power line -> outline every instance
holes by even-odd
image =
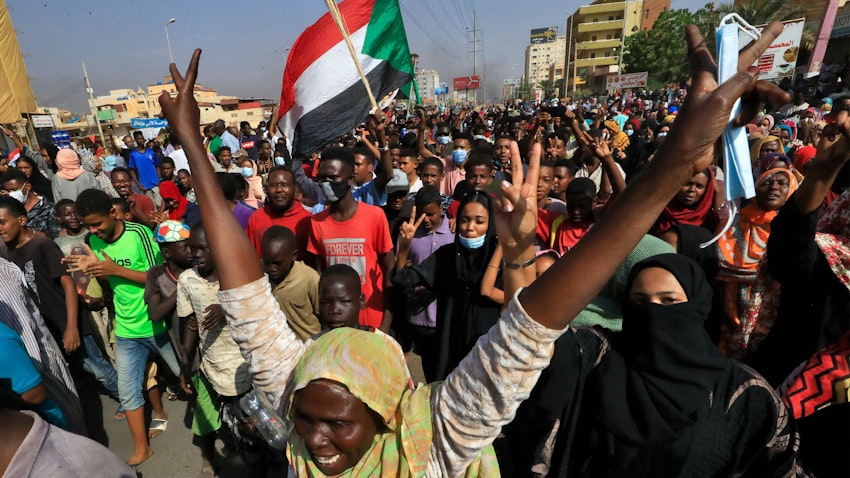
[[[67,96],[75,94],[79,91],[84,87],[84,80],[80,80],[79,82],[68,87],[44,101],[47,104],[54,103],[59,101],[63,99]]]
[[[467,28],[463,22],[463,19],[458,19],[458,17],[454,15],[449,14],[445,16],[452,21],[454,26],[461,30],[465,31]],[[448,13],[450,12],[450,8],[447,3],[441,2],[440,10]]]
[[[445,25],[443,21],[437,18],[432,9],[426,6],[425,10],[428,14],[434,21],[444,32],[446,36],[451,42],[461,43],[465,40],[461,40],[457,37],[452,36],[452,31],[455,30],[450,31]]]
[[[418,20],[409,10],[405,5],[400,3],[401,8],[414,25],[415,25],[435,44],[442,50],[449,55],[457,59],[463,59],[456,54],[452,52],[446,48],[437,40],[431,35],[427,28],[424,27]]]

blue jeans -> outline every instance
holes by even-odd
[[[83,344],[85,348],[86,356],[83,360],[82,367],[85,371],[93,375],[105,388],[111,397],[118,399],[119,395],[118,382],[118,375],[112,364],[102,356],[99,346],[92,335],[87,335],[83,337]]]
[[[118,378],[118,390],[121,404],[125,410],[136,410],[144,405],[142,386],[145,376],[145,367],[151,352],[158,354],[173,373],[179,377],[179,365],[167,333],[163,333],[156,336],[141,338],[128,338],[116,337],[116,366]]]

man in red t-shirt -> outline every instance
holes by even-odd
[[[296,238],[296,250],[299,258],[306,258],[310,221],[310,214],[295,197],[295,180],[294,173],[288,168],[284,166],[277,166],[270,170],[267,180],[267,193],[265,204],[251,215],[248,221],[246,232],[259,257],[261,257],[261,240],[266,230],[274,225],[282,226],[291,230]]]
[[[354,175],[354,156],[350,150],[343,148],[329,148],[322,152],[322,159],[317,174],[317,178],[324,194],[327,208],[311,218],[308,245],[308,252],[315,256],[312,262],[319,271],[333,264],[346,264],[357,271],[361,279],[361,287],[366,304],[360,315],[360,323],[388,332],[392,318],[389,312],[389,300],[385,305],[384,295],[390,295],[388,279],[394,263],[391,238],[387,221],[381,208],[356,201],[350,191]]]

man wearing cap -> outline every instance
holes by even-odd
[[[382,208],[387,218],[393,245],[397,239],[402,222],[410,219],[412,211],[412,200],[408,200],[410,189],[409,180],[406,174],[402,171],[398,169],[394,169],[392,178],[386,185],[387,199],[386,203]]]
[[[260,138],[252,132],[249,122],[243,120],[240,124],[240,132],[241,134],[239,138],[240,148],[246,151],[250,158],[255,161],[259,158],[259,146]]]

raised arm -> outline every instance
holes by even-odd
[[[842,167],[848,159],[847,153],[850,140],[850,113],[842,111],[837,114],[836,122],[826,126],[817,146],[817,153],[806,175],[805,181],[802,182],[792,199],[801,214],[807,214],[817,209],[822,203]]]
[[[518,301],[512,299],[498,322],[449,376],[434,398],[434,443],[430,460],[447,475],[454,476],[462,472],[481,449],[495,439],[502,427],[512,420],[519,404],[527,397],[550,358],[554,342],[573,319],[596,295],[627,255],[637,244],[678,189],[712,161],[715,143],[729,119],[732,107],[738,98],[746,94],[744,111],[735,123],[743,125],[754,115],[760,98],[767,97],[771,103],[788,100],[788,95],[772,85],[756,81],[758,71],[748,68],[782,30],[782,24],[776,22],[766,27],[760,40],[740,54],[739,69],[747,68],[719,87],[715,80],[716,66],[699,31],[691,24],[686,29],[693,81],[691,91],[674,127],[656,158],[635,180],[580,243],[539,278],[519,292]],[[513,264],[517,269],[505,267],[505,294],[510,298],[512,284],[534,274],[523,267],[530,258],[536,223],[535,184],[502,186],[506,202],[495,220],[506,264]],[[533,160],[528,179],[536,179],[537,171]],[[572,284],[571,294],[564,294],[563,284]]]
[[[765,28],[761,38],[740,53],[738,74],[718,87],[716,77],[717,68],[698,29],[692,25],[687,27],[686,32],[693,82],[690,93],[667,140],[652,161],[611,206],[579,244],[521,293],[520,300],[531,317],[544,326],[562,330],[589,303],[647,231],[679,188],[694,174],[706,168],[712,162],[715,143],[726,125],[735,101],[743,95],[744,109],[735,124],[744,125],[755,113],[759,99],[766,97],[774,102],[787,101],[788,95],[767,82],[757,82],[757,71],[748,68],[781,31],[781,24],[776,22]],[[575,285],[567,297],[563,293],[564,283]],[[511,260],[512,252],[505,249],[505,261]],[[597,251],[607,251],[602,256]]]
[[[176,99],[164,92],[159,98],[163,113],[179,136],[186,139],[183,146],[196,181],[195,190],[204,223],[216,226],[208,228],[208,241],[218,265],[221,288],[219,296],[234,338],[249,365],[255,386],[264,392],[272,404],[284,416],[282,398],[284,390],[294,368],[304,351],[304,346],[292,331],[271,292],[271,288],[263,273],[254,248],[229,208],[197,132],[199,128],[199,111],[193,92],[201,50],[196,48],[184,79],[173,63],[169,67],[178,92]]]
[[[197,49],[194,53],[185,78],[180,73],[174,64],[169,65],[178,91],[177,97],[173,98],[167,93],[160,95],[159,100],[163,113],[179,136],[184,139],[183,147],[192,171],[195,190],[204,223],[216,226],[208,228],[209,241],[219,269],[222,290],[232,289],[255,281],[264,275],[254,249],[229,207],[224,197],[212,166],[208,159],[199,135],[199,110],[192,92],[195,83],[201,50]]]
[[[423,110],[418,108],[417,109],[417,115],[419,119],[417,134],[417,148],[420,155],[423,159],[436,156],[427,148],[425,141],[426,124]]]

